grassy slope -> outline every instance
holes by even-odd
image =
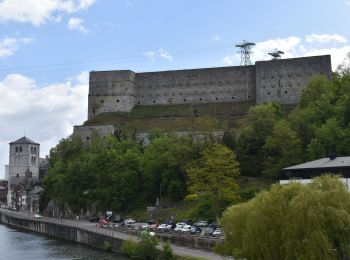
[[[137,106],[129,113],[117,112],[100,114],[84,123],[84,125],[103,125],[107,124],[122,125],[127,128],[133,129],[138,132],[142,132],[157,127],[165,131],[187,131],[192,130],[196,131],[201,130],[212,130],[227,129],[233,126],[236,119],[243,116],[254,103],[252,102],[247,102],[235,103],[232,102],[228,103],[217,103],[190,105],[171,105]]]

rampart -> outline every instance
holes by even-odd
[[[155,72],[137,73],[129,70],[115,71],[91,71],[90,76],[88,110],[88,119],[105,112],[130,112],[135,105],[163,105],[186,104],[253,101],[260,103],[267,101],[274,101],[284,104],[293,104],[298,103],[302,90],[315,75],[324,75],[331,79],[331,55],[319,56],[256,62],[254,66],[238,66]]]

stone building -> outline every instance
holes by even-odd
[[[91,71],[90,76],[88,106],[88,119],[105,112],[130,112],[135,105],[159,105],[192,104],[230,102],[253,101],[260,103],[268,101],[275,101],[281,104],[298,104],[302,90],[315,75],[323,75],[331,79],[332,72],[330,55],[324,56],[318,56],[276,60],[260,61],[251,66],[239,66],[211,68],[169,71],[138,73],[129,70],[105,71]]]
[[[25,136],[15,141],[10,143],[9,160],[9,165],[5,166],[7,168],[8,184],[7,205],[11,208],[30,210],[27,206],[27,202],[32,200],[28,195],[32,193],[36,186],[39,186],[40,156],[40,144],[33,141]]]
[[[131,112],[135,106],[150,106],[161,105],[164,112],[169,107],[188,104],[192,106],[221,105],[238,106],[244,103],[252,105],[272,101],[291,107],[299,102],[302,91],[314,76],[323,75],[330,79],[332,75],[330,55],[263,61],[257,61],[253,66],[238,66],[167,71],[136,73],[129,70],[103,71],[94,71],[90,72],[88,104],[88,121],[100,114],[114,112]],[[102,137],[115,134],[115,124],[105,123],[101,120],[97,123],[74,127],[74,134],[81,136],[87,144],[94,133]],[[128,118],[127,114],[123,113],[117,114]],[[143,135],[147,134],[138,131],[137,135]],[[176,131],[186,131],[181,128]],[[127,122],[127,119],[122,122]]]

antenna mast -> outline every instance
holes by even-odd
[[[272,55],[272,60],[276,60],[281,59],[282,54],[284,54],[284,52],[277,49],[276,49],[273,51],[268,53],[271,57]]]
[[[255,43],[251,42],[250,42],[243,40],[243,42],[239,44],[237,44],[234,46],[240,49],[239,53],[241,53],[241,66],[246,66],[251,65],[250,55],[252,52],[252,47],[256,45]]]

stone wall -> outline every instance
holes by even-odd
[[[330,78],[332,73],[330,55],[307,57],[290,59],[263,61],[256,62],[255,66],[238,66],[170,71],[137,73],[130,71],[106,71],[90,73],[88,119],[105,112],[130,112],[135,105],[153,105],[192,104],[222,102],[238,102],[252,100],[258,103],[269,101],[275,101],[285,104],[293,104],[298,102],[302,90],[315,75],[325,75]]]
[[[78,135],[79,136],[83,139],[84,143],[89,144],[91,139],[93,136],[95,134],[100,137],[102,138],[108,136],[112,136],[114,133],[114,126],[112,125],[91,126],[86,126],[82,125],[80,126],[74,126],[73,133],[74,135]]]
[[[283,104],[292,104],[298,103],[302,92],[312,78],[317,75],[324,75],[330,79],[332,75],[330,55],[320,56],[277,60],[256,62],[256,102],[259,103],[273,101]]]

